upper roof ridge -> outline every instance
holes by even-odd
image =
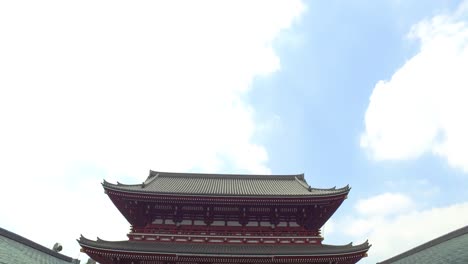
[[[151,170],[149,178],[154,176],[165,177],[179,177],[184,178],[182,177],[199,178],[220,178],[224,179],[229,178],[258,179],[266,179],[289,180],[293,180],[297,178],[304,180],[304,174],[245,174],[235,174],[213,173],[202,173],[168,172],[159,172]]]

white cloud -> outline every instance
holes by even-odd
[[[405,211],[413,207],[413,202],[410,197],[400,193],[384,193],[379,195],[367,199],[359,200],[356,206],[358,212],[364,215],[387,215],[391,214],[398,213]]]
[[[460,203],[442,207],[435,207],[430,209],[409,211],[405,210],[393,210],[391,206],[387,209],[392,212],[392,214],[382,211],[378,213],[370,214],[365,213],[360,215],[347,218],[340,224],[342,232],[351,236],[354,241],[360,241],[368,239],[372,246],[369,252],[369,257],[364,259],[363,263],[374,263],[384,260],[401,253],[435,238],[467,225],[468,221],[468,203]],[[370,200],[379,200],[382,194],[363,201],[358,201],[357,206]],[[386,204],[382,204],[382,208],[386,208]],[[411,201],[407,195],[405,199]],[[402,199],[398,198],[395,201]]]
[[[255,77],[268,75],[280,69],[280,61],[273,48],[273,41],[299,17],[304,8],[300,1],[234,1],[229,3],[216,1],[171,1],[163,4],[153,1],[86,1],[74,2],[52,1],[16,1],[0,3],[0,149],[1,201],[15,201],[1,205],[0,224],[47,245],[59,240],[65,245],[65,252],[74,255],[68,249],[77,245],[73,240],[81,231],[90,236],[102,235],[105,239],[126,233],[128,226],[102,192],[99,182],[103,176],[112,181],[128,177],[141,182],[149,169],[183,171],[192,170],[214,172],[228,169],[238,172],[269,173],[267,150],[253,140],[257,127],[253,108],[244,100]]]
[[[321,229],[321,233],[322,237],[326,238],[327,236],[332,234],[336,232],[336,225],[333,219],[331,219],[327,221]]]
[[[369,150],[373,157],[378,160],[397,160],[417,158],[425,153],[433,153],[447,159],[451,166],[458,167],[468,173],[468,140],[466,136],[468,132],[468,126],[465,121],[465,115],[468,111],[468,76],[465,71],[468,67],[468,27],[466,19],[468,15],[467,2],[464,2],[454,14],[437,16],[429,20],[425,20],[413,26],[409,36],[420,41],[421,45],[419,52],[396,71],[389,81],[379,81],[374,88],[365,117],[365,130],[361,139],[361,146]]]

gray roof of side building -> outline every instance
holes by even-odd
[[[0,263],[5,264],[29,264],[33,263],[50,264],[80,263],[76,260],[45,247],[21,236],[4,229],[0,227]]]
[[[280,245],[270,244],[227,244],[183,243],[132,241],[107,241],[99,239],[96,241],[90,240],[82,236],[78,241],[81,246],[89,247],[95,249],[128,252],[155,254],[199,255],[208,256],[229,256],[233,257],[246,255],[259,257],[266,256],[321,256],[358,253],[365,252],[369,249],[371,245],[367,241],[359,245],[354,245],[350,244],[341,246],[327,245],[301,244]]]
[[[414,263],[437,264],[449,263],[454,264],[464,264],[468,263],[468,225],[464,227],[442,236],[421,245],[389,259],[378,263],[379,264],[407,264]]]
[[[344,194],[350,191],[350,187],[322,189],[310,187],[305,180],[303,174],[293,175],[253,175],[231,174],[210,174],[188,173],[178,173],[150,171],[148,178],[141,184],[135,184],[131,185],[118,183],[114,184],[104,181],[103,186],[106,188],[130,192],[161,194],[194,195],[227,196],[272,196],[276,197],[280,196],[298,196],[302,197],[311,196],[330,196]]]

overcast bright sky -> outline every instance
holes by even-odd
[[[315,187],[352,186],[351,194],[324,229],[325,244],[363,243],[367,238],[373,246],[362,263],[375,263],[436,237],[468,224],[468,59],[468,1],[395,1],[192,1],[17,1],[0,1],[0,226],[49,247],[58,241],[64,245],[64,254],[86,260],[75,240],[81,234],[90,238],[125,239],[130,226],[105,195],[100,184],[103,179],[113,182],[141,183],[150,170],[185,172],[282,174],[305,172],[308,183]]]

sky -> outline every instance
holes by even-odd
[[[192,1],[26,1],[0,1],[0,226],[49,247],[59,241],[64,247],[63,254],[86,260],[75,240],[82,234],[89,238],[125,239],[130,226],[102,191],[101,181],[139,183],[145,180],[150,169],[162,171],[220,173],[287,174],[304,173],[309,184],[321,188],[352,186],[350,195],[322,230],[327,244],[361,243],[368,239],[372,246],[367,257],[358,263],[376,263],[468,224],[468,125],[465,120],[468,110],[468,1],[397,1]]]

